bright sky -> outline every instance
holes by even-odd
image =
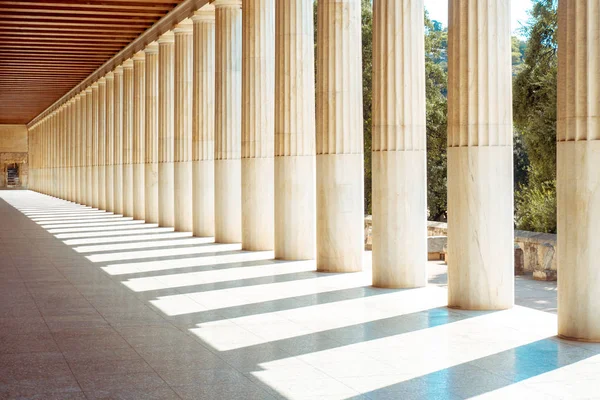
[[[511,0],[512,24],[511,25],[513,32],[520,27],[519,22],[525,22],[528,18],[527,12],[531,7],[531,0]],[[425,6],[429,13],[431,18],[440,22],[447,26],[448,12],[448,0],[424,0]]]

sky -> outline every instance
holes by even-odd
[[[519,22],[525,22],[528,18],[527,12],[531,7],[531,0],[511,0],[511,8],[512,18],[511,29],[515,32],[520,27]],[[444,26],[447,26],[448,12],[448,0],[424,0],[425,7],[428,11],[432,19],[443,23]]]

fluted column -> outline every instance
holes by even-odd
[[[106,210],[113,212],[115,211],[114,195],[114,72],[109,72],[106,76],[106,90],[105,113],[105,196]]]
[[[159,163],[158,168],[159,204],[159,226],[174,226],[174,34],[171,32],[167,32],[158,39],[159,49],[159,86],[158,151]]]
[[[204,237],[214,237],[215,216],[214,211],[214,110],[215,88],[215,13],[213,4],[208,4],[194,13],[193,19],[194,27],[193,41],[194,49],[193,80],[193,147],[192,151],[193,167],[193,232],[195,236]]]
[[[146,47],[145,52],[146,57],[145,66],[145,138],[144,164],[145,174],[144,180],[145,190],[145,219],[146,223],[158,223],[158,146],[158,81],[158,44],[154,42]]]
[[[558,61],[557,180],[558,219],[558,334],[564,338],[585,341],[600,342],[600,267],[596,253],[600,246],[600,124],[600,105],[597,97],[600,92],[600,77],[598,73],[600,66],[600,6],[596,0],[560,0],[558,12]]]
[[[133,218],[137,220],[145,220],[145,117],[145,51],[139,51],[133,58],[134,65],[133,68],[133,137],[132,142],[133,148],[132,152],[133,196]]]
[[[317,270],[330,272],[353,272],[362,270],[364,246],[364,196],[362,90],[361,0],[318,0],[317,87],[317,138],[316,142],[317,188]]]
[[[77,103],[77,117],[78,121],[77,125],[76,142],[76,158],[77,162],[76,175],[77,203],[84,204],[84,200],[86,195],[85,184],[84,156],[85,152],[85,143],[86,139],[85,130],[85,119],[86,95],[83,90],[78,96]]]
[[[73,117],[72,112],[74,101],[72,97],[67,103],[66,108],[66,126],[67,130],[66,132],[65,155],[66,156],[65,163],[65,198],[70,201],[73,201],[72,192],[72,149]]]
[[[174,153],[174,200],[175,204],[174,221],[175,231],[193,231],[192,194],[192,114],[193,88],[192,67],[193,61],[192,22],[189,18],[179,23],[174,30],[175,40],[174,95],[174,126],[175,130]]]
[[[373,192],[372,196],[373,218],[373,251],[372,255],[373,285],[378,287],[397,288],[421,287],[427,284],[427,266],[426,143],[426,123],[424,47],[424,11],[423,0],[373,0],[373,77],[372,160]]]
[[[98,133],[99,109],[98,82],[96,82],[92,85],[91,124],[91,135],[90,160],[91,182],[92,194],[90,206],[95,208],[99,208],[99,198],[98,161],[98,144],[99,138]]]
[[[451,0],[449,10],[448,60],[448,255],[449,306],[466,309],[489,310],[511,308],[514,302],[513,230],[512,112],[510,2],[502,0],[488,0],[482,8],[480,0]]]
[[[114,70],[113,95],[114,99],[113,104],[113,129],[114,133],[113,142],[114,157],[113,176],[113,190],[114,214],[123,215],[123,67],[119,66]]]
[[[92,160],[93,135],[92,118],[93,97],[92,92],[92,88],[88,87],[86,90],[86,98],[84,114],[85,121],[85,129],[84,133],[86,138],[85,141],[84,164],[84,172],[85,192],[84,205],[91,207],[93,202],[92,173],[92,168],[91,164]]]
[[[222,243],[232,243],[241,242],[241,77],[241,27],[242,21],[241,0],[218,0],[214,2],[216,19],[215,32],[215,173],[215,241]]]
[[[107,210],[106,199],[106,175],[105,171],[106,161],[106,98],[106,80],[104,77],[99,79],[98,84],[98,120],[97,161],[98,191],[98,198],[97,207],[102,210]]]
[[[315,192],[315,115],[313,2],[304,0],[277,0],[275,22],[276,29],[275,120],[275,213],[275,241],[274,246],[276,258],[294,260],[315,258],[316,245],[315,210],[316,205]]]
[[[133,83],[133,59],[129,59],[123,63],[123,71],[122,124],[122,130],[123,172],[123,215],[129,217],[133,217],[134,209],[133,154],[133,120],[134,116],[133,105],[134,92]]]
[[[275,66],[275,0],[255,0],[244,3],[243,18],[242,94],[242,249],[255,251],[264,250],[272,250],[274,245],[274,120],[275,106],[274,102]]]

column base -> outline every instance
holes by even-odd
[[[145,203],[145,223],[159,223],[158,212],[158,163],[145,163],[144,166],[145,174],[144,181],[145,191],[144,195]]]
[[[193,232],[192,192],[192,161],[187,161],[185,162],[174,162],[174,227],[176,231],[185,232]]]
[[[232,159],[230,160],[214,160],[215,182],[215,242],[220,243],[240,243],[242,239],[241,204],[241,159]]]
[[[242,234],[242,249],[250,251],[266,251],[273,250],[274,244],[274,184],[273,180],[274,172],[274,163],[273,158],[249,158],[247,159],[242,159]]]
[[[363,153],[359,154],[325,154],[316,156],[317,178],[317,270],[323,272],[357,272],[362,271],[364,247],[364,180]]]
[[[373,184],[372,205],[373,211],[372,254],[373,286],[384,288],[412,288],[427,286],[427,238],[426,153],[423,149],[415,151],[380,151],[372,153],[372,168]]]
[[[98,208],[102,210],[107,210],[106,197],[106,183],[105,166],[101,165],[97,167],[98,169]]]
[[[449,307],[470,310],[499,310],[511,308],[514,304],[514,266],[513,189],[512,146],[452,147],[448,149],[448,285]]]
[[[215,214],[214,181],[215,177],[214,164],[214,160],[204,160],[200,161],[193,161],[193,209],[194,223],[193,230],[194,236],[201,237],[214,237],[215,233]]]
[[[316,199],[315,195],[316,167],[315,155],[306,156],[279,156],[274,159],[275,190],[274,195],[275,208],[274,213],[275,222],[274,227],[275,237],[274,246],[275,258],[285,260],[315,260],[316,252]]]
[[[575,142],[558,142],[557,147],[557,159],[558,241],[557,245],[558,287],[558,336],[571,340],[591,342],[600,342],[600,271],[597,251],[600,247],[600,141],[579,141]]]
[[[164,227],[173,227],[175,223],[174,214],[175,203],[174,202],[174,163],[171,162],[158,163],[158,183],[159,187],[158,194],[159,198],[158,202],[159,212],[159,226]]]
[[[115,164],[113,167],[113,176],[114,182],[113,191],[114,213],[119,215],[123,215],[124,211],[123,210],[123,164]]]
[[[133,178],[133,220],[145,220],[145,164],[138,163],[132,164]]]
[[[105,186],[106,208],[107,211],[114,212],[114,168],[111,164],[110,166],[106,166],[105,175],[106,175],[105,180]]]
[[[133,164],[123,164],[123,188],[122,192],[123,200],[123,216],[128,217],[133,217],[134,213],[133,196]]]

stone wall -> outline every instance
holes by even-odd
[[[7,188],[7,169],[10,164],[18,164],[19,172],[19,187],[26,188],[28,183],[28,131],[26,125],[0,125],[0,188]]]
[[[541,233],[515,230],[515,274],[533,273],[535,280],[546,280],[551,281],[556,280],[556,273],[557,269],[556,260],[556,235]],[[429,238],[428,244],[429,250],[429,259],[434,259],[437,251],[447,235],[447,223],[429,221],[427,229]],[[370,215],[365,218],[365,247],[368,251],[372,249],[372,241],[371,237],[372,227],[372,219]]]

